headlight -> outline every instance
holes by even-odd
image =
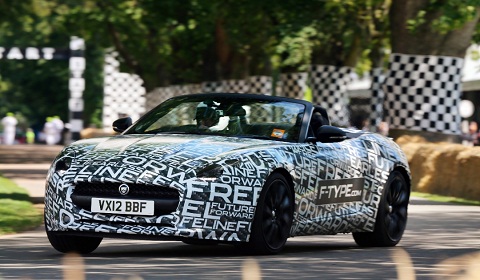
[[[55,165],[55,172],[57,172],[61,175],[62,175],[69,169],[71,165],[73,160],[71,157],[65,156],[57,161]]]

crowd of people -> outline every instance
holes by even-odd
[[[63,134],[65,126],[64,123],[59,116],[48,117],[42,129],[36,132],[31,128],[22,129],[18,125],[18,120],[13,113],[9,112],[1,121],[1,126],[3,129],[0,139],[0,144],[8,145],[19,144],[26,144],[43,143],[50,145],[62,144]]]

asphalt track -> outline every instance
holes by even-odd
[[[187,245],[180,242],[152,241],[141,241],[117,239],[104,240],[95,252],[86,256],[64,255],[55,251],[50,245],[42,228],[25,233],[0,237],[0,279],[311,279],[479,279],[480,275],[480,206],[463,206],[448,204],[433,204],[427,201],[413,199],[410,206],[408,227],[403,239],[396,248],[358,248],[350,235],[296,237],[289,240],[284,251],[280,255],[270,256],[249,256],[228,245],[208,246]]]

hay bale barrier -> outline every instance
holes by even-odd
[[[412,190],[422,192],[442,195],[480,201],[480,147],[470,147],[459,144],[445,143],[431,143],[418,136],[401,136],[396,141],[404,151],[406,155],[411,169],[412,179]]]

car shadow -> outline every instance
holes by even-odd
[[[230,257],[243,257],[247,256],[258,257],[262,257],[262,255],[253,254],[240,247],[226,244],[210,245],[191,245],[180,242],[172,242],[162,245],[160,240],[159,244],[125,245],[118,246],[111,244],[101,246],[93,253],[84,255],[85,259],[94,258],[112,258],[151,257],[182,258],[186,257],[191,258],[201,258],[210,257],[215,258]],[[362,248],[355,245],[353,241],[350,243],[325,243],[313,244],[310,242],[295,242],[287,243],[284,249],[279,255],[310,253],[357,249]],[[265,254],[263,257],[272,257]]]

